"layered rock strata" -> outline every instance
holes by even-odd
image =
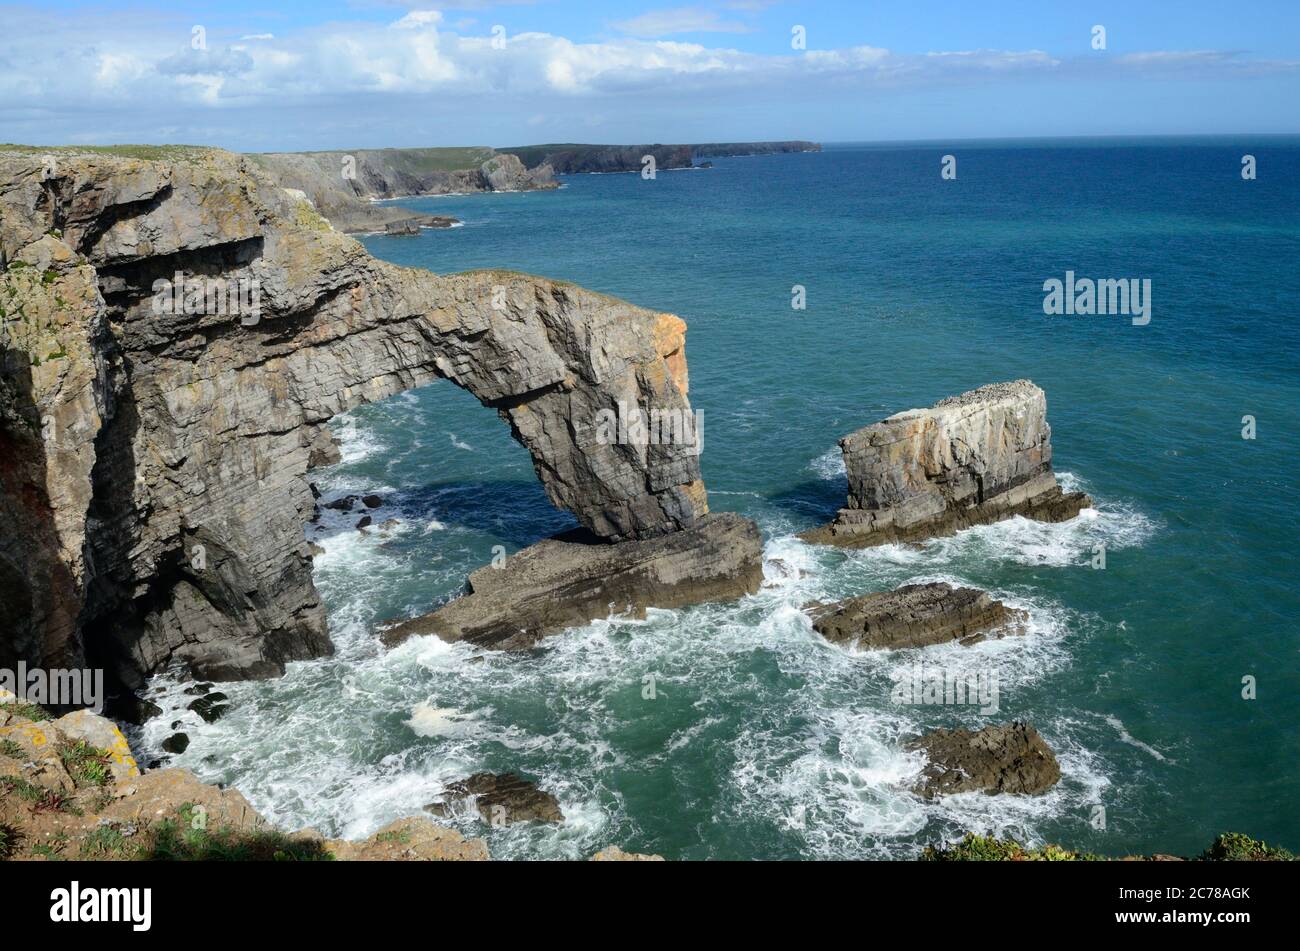
[[[129,687],[173,661],[205,680],[276,676],[290,662],[332,650],[302,528],[315,507],[306,471],[332,457],[326,423],[339,412],[439,379],[450,379],[496,410],[526,448],[549,498],[603,540],[648,539],[690,528],[708,510],[696,445],[602,439],[602,413],[689,414],[683,321],[564,283],[499,270],[443,276],[378,262],[246,158],[216,150],[175,150],[161,160],[27,150],[0,153],[0,591],[5,607],[0,666],[103,666]]]
[[[465,641],[490,649],[528,649],[544,637],[610,615],[644,618],[648,606],[675,608],[706,601],[733,600],[757,590],[762,581],[762,546],[756,524],[733,513],[716,513],[699,518],[691,527],[658,538],[605,545],[578,531],[538,543],[506,558],[500,566],[487,565],[469,575],[468,592],[427,615],[390,626],[380,634],[382,642],[392,647],[414,636],[434,634],[448,641]]]
[[[1026,612],[1006,606],[981,590],[938,583],[905,585],[891,592],[873,593],[828,604],[813,603],[807,607],[815,630],[831,641],[863,649],[895,649],[927,646],[955,641],[966,647],[993,638],[1025,634]]]
[[[1019,515],[1043,521],[1065,521],[1092,504],[1086,493],[1062,491],[1051,468],[1052,452],[1044,392],[1027,379],[985,386],[939,402],[931,408],[904,411],[840,439],[849,485],[848,502],[831,524],[803,533],[802,538],[815,543],[858,548],[893,542],[914,542]]]
[[[943,795],[974,791],[990,794],[1041,794],[1056,784],[1061,777],[1060,767],[1053,752],[1033,726],[1017,721],[1007,724],[989,726],[977,731],[962,729],[938,729],[908,743],[905,749],[924,752],[928,762],[913,790],[928,799]]]
[[[283,186],[301,191],[337,229],[347,232],[391,231],[390,225],[401,229],[424,226],[445,227],[455,219],[424,216],[399,206],[373,204],[376,199],[457,193],[549,189],[557,187],[547,166],[527,170],[517,157],[485,148],[458,148],[450,149],[387,149],[293,153],[267,153],[248,156]]]

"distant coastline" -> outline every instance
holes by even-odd
[[[495,149],[486,147],[442,148],[397,148],[268,153],[252,153],[247,156],[285,187],[301,191],[336,229],[350,233],[388,232],[410,234],[422,227],[449,227],[456,222],[435,219],[399,206],[378,204],[395,199],[494,192],[523,192],[558,188],[557,175],[642,171],[644,156],[652,156],[658,171],[693,169],[700,158],[821,151],[820,143],[796,140],[742,143],[607,145],[557,144]]]

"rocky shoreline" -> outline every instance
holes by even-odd
[[[526,169],[516,156],[483,149],[390,149],[295,153],[260,153],[247,156],[284,187],[300,191],[335,228],[346,233],[382,232],[408,234],[412,227],[449,227],[457,221],[450,217],[425,215],[394,205],[376,205],[377,201],[421,196],[491,192],[544,190],[558,187],[548,166]]]
[[[653,156],[657,170],[674,170],[696,167],[697,159],[706,158],[812,152],[821,151],[821,144],[805,141],[683,144],[602,145],[560,144],[504,148],[500,152],[518,157],[530,168],[547,167],[556,175],[643,172],[645,155]]]
[[[375,632],[387,648],[426,634],[488,650],[533,650],[547,637],[599,619],[743,598],[763,584],[763,541],[756,523],[735,513],[710,513],[695,440],[603,438],[601,418],[632,406],[649,418],[691,419],[684,321],[562,282],[500,270],[445,276],[381,263],[320,216],[324,208],[343,218],[361,197],[347,188],[311,197],[285,180],[329,171],[338,155],[250,157],[192,148],[154,159],[61,151],[52,169],[33,151],[0,151],[0,297],[8,320],[0,358],[0,587],[10,632],[0,642],[0,667],[106,667],[121,716],[145,718],[160,712],[133,694],[160,670],[179,667],[202,681],[189,708],[210,723],[226,711],[209,681],[280,677],[287,664],[333,651],[303,527],[320,513],[310,470],[339,460],[328,420],[359,405],[445,378],[493,408],[524,448],[550,501],[576,518],[580,528],[532,544],[470,574],[464,594],[419,617],[397,619]],[[158,857],[181,848],[175,834],[200,805],[224,831],[203,848],[254,857],[484,859],[487,845],[421,818],[399,820],[359,844],[271,830],[238,793],[205,786],[184,770],[139,769],[116,726],[85,711],[58,718],[9,700],[0,711],[0,831],[13,829],[32,858],[71,842],[87,857]],[[870,425],[841,439],[849,496],[834,522],[802,534],[804,541],[852,548],[922,540],[1014,516],[1062,522],[1092,503],[1056,483],[1044,392],[1027,379],[989,385]],[[980,590],[934,582],[804,606],[814,633],[854,650],[921,650],[1025,634],[1029,617]],[[919,765],[907,791],[923,799],[959,794],[1042,795],[1062,778],[1055,754],[1033,726],[1019,721],[976,729],[935,729],[902,745]],[[557,797],[515,773],[475,773],[448,786],[427,812],[500,824],[565,821]],[[517,155],[491,155],[474,171],[484,188],[546,187],[551,172],[530,173]],[[416,174],[362,154],[362,182],[380,192]],[[234,310],[207,307],[212,287],[256,290]],[[405,215],[384,220],[390,234],[446,225]],[[332,500],[328,508],[381,507],[379,495]],[[175,732],[165,748],[182,754],[189,738]],[[612,847],[597,858],[645,860]]]
[[[419,816],[392,821],[362,840],[329,839],[310,829],[287,833],[270,825],[238,791],[202,783],[188,769],[139,770],[124,737],[112,722],[84,711],[54,719],[43,710],[0,691],[0,860],[195,860],[482,861],[491,859],[486,842]],[[483,788],[482,777],[470,777],[462,794],[479,799],[486,821],[494,821],[498,802],[509,805],[510,821],[557,820],[546,804],[554,799],[520,784]],[[646,861],[661,858],[624,852],[613,845],[590,856],[593,860]],[[461,795],[454,783],[447,795]]]
[[[329,839],[310,829],[287,833],[266,822],[238,791],[205,784],[185,769],[139,770],[115,724],[85,712],[53,720],[41,709],[15,702],[13,695],[0,695],[0,861],[160,861],[483,861],[492,859],[486,842],[419,816],[394,820],[361,840]],[[452,808],[439,803],[429,810],[444,817],[453,809],[476,811],[484,823],[501,825],[522,821],[564,821],[555,798],[515,776],[480,774],[448,786],[443,801],[460,803]],[[971,833],[957,843],[924,848],[918,858],[927,861],[1096,861],[1106,857],[1051,846],[1027,847],[1016,842]],[[1013,723],[985,743],[1005,763],[1019,763],[1003,773],[1037,786],[1049,779],[1055,760],[1035,747],[1033,730]],[[1202,854],[1189,859],[1165,854],[1121,857],[1122,861],[1295,861],[1296,855],[1232,832],[1218,836]],[[992,786],[982,763],[971,764],[969,756],[980,735],[942,730],[943,736],[925,742],[949,749],[950,762],[926,781],[941,784],[968,767]],[[626,852],[616,845],[592,853],[590,861],[664,861],[661,856]],[[1038,757],[1036,770],[1023,767],[1029,757]]]

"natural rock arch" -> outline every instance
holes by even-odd
[[[84,652],[132,685],[171,660],[185,661],[205,677],[274,676],[287,662],[331,650],[302,527],[314,507],[306,474],[331,416],[439,378],[450,379],[499,412],[528,451],[549,497],[597,535],[612,540],[648,537],[689,526],[707,510],[696,445],[612,443],[598,431],[602,415],[638,410],[688,414],[683,321],[567,284],[510,272],[478,272],[442,277],[373,260],[357,242],[333,231],[302,198],[278,187],[238,155],[205,150],[180,153],[167,163],[59,154],[51,169],[38,154],[0,153],[0,257],[24,262],[42,278],[11,287],[50,319],[20,332],[16,349],[32,355],[54,345],[58,358],[34,368],[30,413],[46,424],[28,437],[33,454],[59,457],[44,477],[61,548],[35,561],[64,564],[80,584],[79,634]],[[247,289],[240,313],[193,312],[162,283],[211,290],[217,281]],[[73,439],[51,419],[78,425]]]

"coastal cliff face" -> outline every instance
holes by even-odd
[[[499,150],[505,154],[516,156],[530,167],[549,167],[556,175],[590,173],[641,172],[644,155],[653,155],[657,170],[691,168],[697,158],[760,155],[783,153],[821,151],[820,144],[806,141],[782,141],[778,142],[684,144],[602,145],[559,144],[518,147]]]
[[[423,195],[549,189],[557,187],[548,165],[528,170],[517,157],[484,148],[457,148],[453,149],[392,149],[291,153],[267,153],[248,156],[281,185],[300,190],[337,229],[350,232],[380,230],[393,221],[420,220],[420,216],[401,207],[372,205],[375,200]]]
[[[529,452],[549,498],[606,541],[653,537],[690,526],[708,510],[695,446],[602,440],[600,415],[628,408],[688,415],[683,321],[562,283],[503,271],[441,276],[378,262],[246,158],[214,150],[176,150],[163,162],[97,154],[0,152],[0,305],[0,594],[4,600],[0,665],[105,666],[129,687],[173,660],[210,679],[275,676],[290,661],[331,651],[302,527],[314,509],[307,469],[331,457],[327,420],[358,405],[445,377],[496,409]]]
[[[849,485],[847,504],[832,524],[803,534],[806,540],[852,547],[921,539],[1017,515],[1048,521],[1068,520],[1092,502],[1084,493],[1063,493],[1051,467],[1052,452],[1044,392],[1027,379],[985,386],[944,400],[930,408],[904,411],[840,439]]]

